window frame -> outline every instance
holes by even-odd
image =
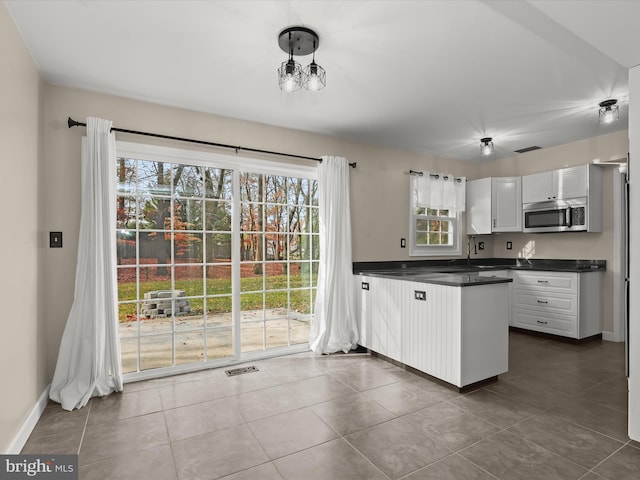
[[[448,217],[441,217],[432,215],[416,213],[417,208],[415,204],[414,185],[410,182],[409,196],[410,218],[409,217],[410,229],[410,238],[409,243],[410,249],[409,256],[449,256],[461,254],[461,212],[455,211],[453,215]],[[447,218],[450,223],[450,229],[449,234],[452,240],[452,245],[447,245],[436,244],[432,245],[422,245],[417,243],[417,222],[420,220],[433,220],[435,219],[442,221]],[[425,206],[425,211],[430,208]],[[445,210],[441,208],[435,210]]]
[[[157,162],[233,170],[233,192],[239,192],[239,176],[242,171],[265,175],[300,178],[318,181],[317,166],[283,161],[274,161],[224,154],[130,142],[116,141],[116,158],[122,157]],[[252,358],[267,358],[274,355],[308,350],[308,344],[291,344],[287,347],[275,347],[247,353],[241,352],[240,323],[241,278],[240,271],[241,260],[239,252],[234,252],[230,260],[231,268],[231,293],[233,317],[232,325],[233,347],[233,355],[222,358],[213,358],[204,362],[179,364],[174,361],[172,366],[151,368],[134,371],[124,374],[125,382],[157,377],[169,374],[176,374],[221,365],[246,361]],[[235,247],[240,244],[240,195],[235,195],[228,201],[233,212],[231,228],[231,245]],[[127,337],[126,341],[135,339],[138,343],[149,335],[141,336],[139,331],[135,336]],[[183,333],[174,327],[168,334],[176,336]],[[174,198],[173,190],[168,197]],[[175,354],[175,342],[172,355]],[[122,303],[117,298],[118,306]],[[134,302],[125,303],[139,303],[139,299]],[[317,286],[311,286],[314,291]],[[138,351],[138,363],[140,360]]]

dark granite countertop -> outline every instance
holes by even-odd
[[[512,278],[507,278],[496,275],[481,275],[479,271],[442,273],[429,273],[425,271],[420,272],[418,267],[415,272],[411,272],[415,269],[405,269],[405,271],[389,270],[362,272],[361,274],[371,276],[387,278],[422,283],[436,284],[449,286],[462,287],[512,282]]]
[[[479,273],[495,270],[523,270],[569,272],[586,273],[606,270],[606,261],[602,260],[529,259],[506,259],[491,258],[487,259],[475,259],[470,261],[466,259],[444,260],[395,261],[385,262],[354,262],[353,267],[353,273],[359,274],[401,279],[426,283],[431,283],[454,286],[468,286],[511,282],[512,280],[498,275],[494,276]]]

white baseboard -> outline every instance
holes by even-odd
[[[602,339],[606,341],[615,342],[623,342],[625,338],[617,338],[620,337],[614,333],[616,332],[603,331],[602,334]]]
[[[19,431],[10,445],[6,454],[19,454],[26,443],[28,439],[45,409],[48,403],[49,396],[50,384],[48,384],[42,393]]]

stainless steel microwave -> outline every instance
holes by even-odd
[[[587,231],[588,206],[587,197],[565,200],[558,200],[546,202],[531,203],[523,205],[523,231],[531,233],[557,232],[576,231]]]

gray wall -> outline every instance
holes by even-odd
[[[0,147],[2,162],[2,201],[0,205],[0,216],[3,224],[0,245],[2,272],[0,284],[3,299],[2,320],[2,333],[0,337],[0,378],[2,382],[2,393],[0,397],[0,453],[12,449],[16,436],[48,383],[46,364],[46,326],[44,322],[43,263],[44,236],[41,230],[43,212],[41,151],[42,83],[40,76],[5,6],[0,3]]]

